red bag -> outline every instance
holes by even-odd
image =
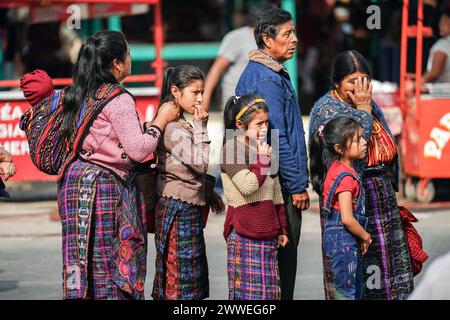
[[[415,276],[421,272],[423,263],[428,259],[428,255],[423,249],[422,243],[422,239],[417,231],[412,224],[414,222],[418,222],[418,220],[406,207],[399,206],[400,214],[404,230],[407,243],[409,248],[412,265],[413,276]]]

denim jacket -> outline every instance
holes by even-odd
[[[307,157],[304,132],[300,107],[297,100],[295,92],[286,69],[282,65],[260,50],[255,50],[250,52],[249,57],[249,61],[240,78],[236,88],[236,95],[240,96],[253,93],[265,99],[269,112],[269,130],[274,129],[278,129],[279,139],[279,152],[278,156],[282,191],[289,194],[297,194],[305,191],[308,187],[309,176],[307,164]]]

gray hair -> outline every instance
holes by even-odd
[[[292,20],[292,15],[288,11],[278,8],[273,8],[265,11],[255,19],[254,28],[254,35],[256,43],[259,49],[263,49],[265,46],[263,39],[263,36],[266,35],[270,36],[271,38],[275,38],[279,31],[279,26],[282,24]]]

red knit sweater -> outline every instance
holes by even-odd
[[[227,142],[223,149],[223,162],[221,166],[221,174],[224,187],[224,191],[229,204],[224,229],[224,237],[227,238],[233,227],[239,235],[253,239],[263,239],[267,240],[276,238],[279,234],[287,234],[287,223],[279,179],[277,175],[271,175],[268,171],[270,164],[270,159],[265,156],[260,155],[255,163],[249,164],[248,148],[238,139],[232,139]],[[239,163],[238,158],[245,158],[240,160],[245,160]]]

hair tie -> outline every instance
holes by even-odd
[[[318,131],[319,136],[322,137],[323,137],[323,133],[324,125],[320,125],[322,126],[319,126]]]
[[[240,119],[248,110],[250,108],[254,105],[260,102],[266,103],[265,102],[265,100],[261,98],[256,98],[258,99],[255,99],[243,107],[239,113],[237,115],[235,119],[236,121]]]

